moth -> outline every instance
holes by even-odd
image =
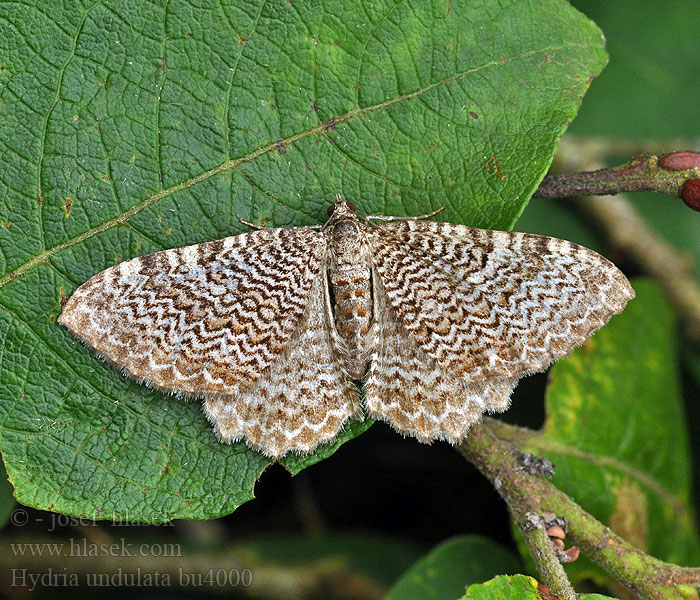
[[[567,355],[625,306],[635,293],[624,275],[604,257],[577,244],[545,236],[478,229],[420,218],[358,217],[354,205],[338,196],[323,227],[261,228],[236,236],[133,258],[100,272],[78,288],[66,304],[58,321],[98,354],[136,380],[180,396],[202,398],[204,410],[222,442],[246,441],[249,446],[275,459],[290,451],[305,453],[334,440],[347,421],[368,414],[421,441],[445,440],[458,445],[484,413],[503,411],[509,406],[511,392],[521,376],[546,369],[553,361]]]

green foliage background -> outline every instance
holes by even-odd
[[[556,142],[574,116],[590,80],[606,61],[599,29],[562,0],[452,3],[436,0],[432,2],[340,3],[233,3],[213,9],[182,3],[91,4],[54,14],[31,12],[32,20],[6,14],[12,21],[2,114],[7,180],[0,266],[0,325],[5,344],[1,376],[0,446],[20,503],[70,513],[160,522],[176,517],[205,519],[225,514],[252,497],[252,486],[268,461],[243,445],[221,446],[194,402],[186,404],[130,382],[97,360],[55,323],[62,301],[83,281],[104,268],[138,254],[240,233],[239,218],[282,226],[318,223],[338,190],[370,214],[420,214],[446,204],[443,219],[496,228],[510,228],[549,165]],[[288,461],[294,472],[328,455],[334,448],[325,448],[310,459]],[[363,430],[361,425],[348,429],[345,439]]]
[[[0,271],[0,449],[18,501],[29,506],[77,515],[159,522],[173,518],[204,519],[225,515],[253,497],[253,486],[269,462],[241,445],[223,446],[216,441],[196,402],[184,403],[131,382],[89,354],[55,323],[62,302],[82,281],[110,265],[139,254],[241,233],[239,218],[279,226],[319,223],[339,190],[364,213],[416,215],[446,204],[441,220],[486,227],[542,232],[606,250],[590,231],[557,202],[533,201],[518,220],[553,157],[556,141],[576,115],[581,98],[606,62],[600,30],[562,0],[386,2],[231,2],[209,7],[182,2],[0,4]],[[691,455],[698,456],[700,357],[695,349],[680,346],[673,316],[654,286],[636,280],[639,298],[588,345],[553,370],[544,435],[532,438],[532,449],[559,462],[556,483],[607,523],[625,501],[631,511],[625,534],[660,557],[686,564],[698,564],[697,507],[691,482]],[[697,137],[698,56],[691,0],[668,3],[584,0],[573,3],[605,30],[612,63],[594,83],[571,132],[637,139]],[[399,580],[391,593],[440,598],[458,597],[445,574],[459,572],[463,586],[502,572],[517,572],[517,559],[500,548],[488,550],[497,565],[484,564],[484,539],[458,538],[434,549]],[[267,560],[303,563],[312,548],[320,555],[396,557],[391,573],[415,559],[415,552],[371,539],[290,545],[278,538],[248,545]],[[655,195],[634,197],[658,230],[699,259],[698,216]],[[289,457],[284,464],[294,474],[325,458],[371,425],[354,423],[339,442],[307,458]],[[570,567],[574,577],[601,576],[583,561]],[[362,500],[367,464],[350,473]],[[10,486],[0,493],[0,517],[10,516]],[[515,405],[531,411],[537,400],[520,392]],[[381,580],[364,562],[351,560],[353,567]],[[650,465],[646,478],[627,475]]]

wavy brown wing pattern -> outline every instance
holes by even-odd
[[[204,409],[211,422],[215,425],[222,441],[246,440],[250,446],[271,456],[278,457],[291,450],[304,453],[311,452],[318,444],[333,441],[347,419],[361,417],[360,403],[357,392],[337,356],[325,310],[321,276],[309,297],[309,310],[288,345],[288,349],[275,361],[254,384],[232,396],[211,396],[206,399]]]
[[[318,275],[325,249],[325,238],[315,229],[301,227],[285,229],[265,229],[201,244],[168,250],[126,261],[97,274],[77,289],[64,307],[59,321],[95,351],[139,380],[148,382],[163,390],[201,396],[212,394],[233,394],[253,384],[282,352],[306,313],[309,294]]]
[[[441,439],[457,444],[464,438],[469,427],[480,420],[484,412],[502,412],[510,405],[510,395],[517,382],[517,378],[495,377],[473,381],[455,376],[424,352],[399,319],[387,298],[381,280],[377,275],[375,279],[375,297],[381,309],[377,311],[380,334],[364,386],[366,407],[371,416],[384,420],[402,434],[412,436],[423,442]]]
[[[553,361],[567,355],[623,308],[635,294],[624,275],[609,261],[593,251],[567,241],[537,235],[486,230],[438,222],[409,220],[377,226],[372,230],[375,266],[385,288],[389,303],[403,326],[420,348],[452,375],[472,381],[496,377],[516,377],[543,370]]]

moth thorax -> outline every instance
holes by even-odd
[[[360,379],[364,376],[369,354],[367,339],[372,320],[372,305],[370,271],[367,248],[362,242],[362,235],[359,223],[351,220],[344,220],[333,225],[331,246],[332,256],[329,275],[334,306],[335,327],[347,350],[346,365],[349,376],[355,379]]]

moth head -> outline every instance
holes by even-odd
[[[339,216],[342,214],[356,214],[356,207],[352,202],[344,200],[341,194],[337,194],[336,197],[335,204],[328,206],[327,213],[329,218],[334,215]]]

